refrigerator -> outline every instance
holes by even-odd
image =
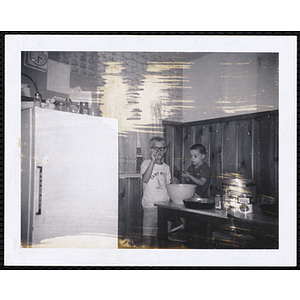
[[[59,238],[70,237],[80,240],[81,236],[93,236],[109,238],[113,241],[110,245],[117,248],[118,207],[118,124],[116,119],[112,119],[33,107],[21,111],[21,245],[26,248]],[[83,241],[81,247],[86,247]],[[100,242],[99,247],[103,247]]]

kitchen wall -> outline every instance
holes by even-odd
[[[143,158],[148,158],[148,145],[150,138],[154,135],[163,135],[162,120],[166,118],[173,121],[182,121],[182,84],[183,68],[190,68],[190,57],[182,59],[180,54],[149,52],[77,52],[48,52],[49,58],[48,68],[45,72],[33,69],[24,65],[24,61],[22,59],[22,72],[29,76],[35,81],[44,100],[56,96],[64,99],[70,97],[74,103],[74,98],[70,93],[78,87],[83,91],[83,101],[87,101],[101,110],[103,117],[118,119],[120,154],[120,173],[135,173],[138,168],[137,163],[137,147],[139,147]],[[34,84],[23,74],[21,82],[31,85],[31,96],[35,94]],[[91,94],[91,99],[84,97],[87,91]],[[193,58],[200,56],[188,54]]]
[[[95,75],[88,76],[88,74],[77,72],[72,71],[70,67],[68,74],[59,73],[55,74],[57,81],[65,82],[67,84],[61,88],[55,87],[52,89],[48,88],[47,85],[50,76],[49,66],[46,71],[42,71],[34,69],[24,65],[24,52],[22,52],[21,65],[21,72],[31,77],[36,84],[40,93],[41,93],[43,99],[51,98],[55,96],[60,97],[64,99],[69,96],[69,91],[75,87],[80,86],[83,91],[89,91],[94,94],[94,98],[96,98],[95,94],[97,90],[97,81]],[[62,54],[62,52],[48,52],[49,60],[63,66],[69,66],[69,63]],[[26,76],[22,75],[21,79],[22,83],[29,84],[30,88],[30,96],[33,97],[36,92],[34,86],[30,80]],[[66,82],[65,77],[69,78]]]
[[[94,101],[101,100],[104,116],[119,118],[120,128],[125,134],[137,127],[141,129],[150,124],[158,124],[161,119],[184,122],[195,121],[278,109],[278,53],[191,53],[179,54],[138,52],[140,53],[104,52],[49,52],[49,59],[61,64],[70,66],[68,86],[65,87],[66,92],[47,89],[48,72],[43,72],[24,66],[22,57],[22,72],[30,76],[36,83],[44,99],[56,96],[64,98],[68,96],[68,90],[79,86],[84,91],[90,91]],[[28,83],[31,87],[31,97],[35,92],[32,84],[26,77],[22,75],[22,83]],[[57,74],[59,80],[63,80],[64,74]]]
[[[196,143],[200,143],[204,145],[207,151],[205,160],[210,167],[212,172],[210,183],[210,195],[214,197],[217,193],[222,194],[222,180],[225,174],[229,173],[239,178],[251,179],[256,182],[256,187],[257,195],[266,195],[278,200],[278,111],[270,111],[251,114],[206,120],[181,124],[170,122],[166,122],[165,127],[165,137],[168,143],[170,143],[170,148],[166,156],[166,161],[170,166],[172,174],[176,177],[181,179],[180,174],[182,170],[186,170],[191,165],[189,148]]]
[[[278,109],[278,53],[210,53],[192,61],[191,68],[183,70],[184,85],[183,94],[183,122],[197,121],[214,118],[253,113]]]

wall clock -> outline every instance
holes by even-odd
[[[27,51],[29,52],[25,52],[25,59],[24,61],[26,66],[42,71],[46,71],[48,66],[48,52],[44,51]]]

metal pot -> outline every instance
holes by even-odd
[[[256,199],[256,183],[254,180],[250,179],[240,179],[236,178],[234,179],[227,179],[222,181],[223,195],[224,195],[230,198],[251,198],[253,203]]]

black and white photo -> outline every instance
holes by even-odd
[[[7,264],[32,265],[46,264],[112,266],[285,266],[295,264],[296,226],[295,136],[296,78],[296,38],[292,36],[141,36],[6,35],[6,42],[6,115],[6,158],[7,167],[6,185],[11,187],[6,196],[6,228],[10,239],[5,240]]]

